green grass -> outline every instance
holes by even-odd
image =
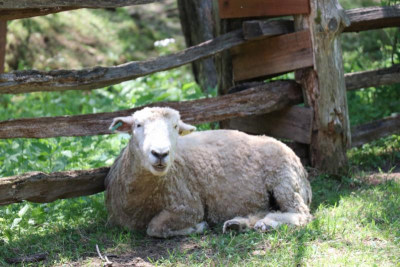
[[[302,228],[292,228],[284,226],[270,233],[259,233],[251,231],[243,234],[222,234],[219,226],[205,235],[192,236],[183,240],[178,238],[167,241],[161,241],[148,238],[141,233],[130,232],[118,227],[107,226],[106,213],[103,202],[103,194],[66,200],[61,200],[47,204],[38,204],[26,203],[10,205],[0,210],[0,227],[2,234],[0,238],[0,265],[6,265],[3,258],[45,252],[49,253],[48,259],[44,264],[49,265],[73,262],[83,264],[98,261],[94,246],[98,243],[103,253],[124,256],[130,253],[133,257],[139,255],[145,259],[162,266],[208,265],[285,266],[302,265],[325,266],[394,266],[400,262],[400,214],[398,209],[400,205],[400,183],[392,181],[385,182],[376,186],[368,185],[364,177],[343,177],[339,180],[322,174],[312,181],[313,193],[314,198],[312,208],[315,217],[312,223]],[[150,256],[149,260],[145,258],[146,253]]]

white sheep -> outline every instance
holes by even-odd
[[[112,166],[105,182],[106,188],[106,203],[110,221],[133,230],[147,230],[148,235],[162,238],[204,232],[208,224],[213,225],[224,222],[223,231],[231,230],[243,230],[250,227],[264,232],[283,224],[302,226],[311,220],[309,208],[311,200],[311,188],[307,178],[307,173],[299,159],[291,149],[276,139],[264,136],[253,136],[234,130],[214,130],[191,133],[196,127],[181,122],[178,111],[168,108],[144,108],[131,116],[114,118],[110,128],[114,127],[118,123],[122,123],[118,130],[132,135],[128,145],[121,153]],[[279,209],[274,211],[273,206]]]

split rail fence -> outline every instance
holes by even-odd
[[[87,90],[105,87],[154,73],[174,68],[227,51],[231,52],[233,77],[235,82],[256,80],[302,69],[313,67],[315,60],[313,53],[313,38],[308,30],[297,30],[294,20],[254,20],[254,17],[299,15],[310,14],[310,0],[219,0],[219,14],[221,19],[242,18],[252,17],[252,20],[243,20],[242,28],[225,33],[213,39],[172,54],[139,62],[129,62],[121,65],[109,67],[97,67],[79,70],[64,70],[44,71],[28,70],[0,74],[0,94],[14,94],[44,91]],[[168,106],[179,110],[184,121],[194,124],[240,118],[232,121],[230,127],[235,127],[235,123],[247,132],[254,133],[267,133],[278,138],[289,139],[304,145],[311,145],[312,138],[314,109],[297,105],[304,103],[302,86],[293,80],[266,83],[246,83],[246,90],[232,90],[237,92],[212,98],[181,102],[156,103],[148,106]],[[0,206],[25,200],[36,202],[49,202],[59,199],[94,194],[104,190],[104,180],[108,167],[91,170],[68,171],[47,174],[42,172],[32,172],[10,177],[0,178]],[[81,136],[109,134],[108,126],[114,117],[129,115],[142,107],[114,112],[71,116],[13,119],[0,122],[0,138],[45,138],[65,136]],[[31,17],[81,8],[106,8],[157,2],[150,0],[88,0],[84,1],[64,0],[3,0],[0,4],[0,19],[7,20]],[[386,27],[400,26],[400,5],[396,6],[361,8],[344,11],[349,21],[342,32],[355,32]],[[356,90],[361,88],[391,84],[400,82],[400,65],[395,65],[389,68],[377,70],[346,74],[345,79],[347,90]],[[351,132],[353,146],[358,146],[377,138],[400,131],[400,115],[354,127]],[[256,116],[254,120],[240,119],[247,116]]]

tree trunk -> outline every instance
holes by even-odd
[[[187,47],[190,47],[214,38],[213,29],[213,17],[212,0],[178,0],[178,4],[181,24]],[[192,63],[192,68],[195,79],[205,93],[211,92],[217,85],[217,78],[215,64],[212,58],[200,60]]]
[[[340,40],[340,35],[345,26],[349,26],[349,21],[344,11],[339,4],[337,0],[311,0],[311,14],[308,16],[298,16],[295,20],[295,30],[309,29],[312,37],[314,54],[314,67],[309,69],[301,70],[296,72],[296,79],[302,83],[305,97],[306,104],[314,109],[314,117],[311,146],[310,144],[311,163],[315,167],[329,173],[335,174],[339,173],[341,169],[347,165],[346,149],[350,146],[351,139],[348,115],[346,88],[343,67]]]

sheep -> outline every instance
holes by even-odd
[[[146,231],[149,236],[163,238],[204,232],[210,226],[223,223],[223,231],[244,231],[251,228],[261,231],[267,231],[283,224],[298,226],[306,225],[311,219],[309,207],[311,200],[311,189],[306,172],[299,159],[291,149],[281,142],[273,138],[265,136],[252,136],[236,130],[214,130],[195,132],[195,127],[183,122],[178,111],[170,108],[152,107],[137,111],[131,116],[114,118],[110,129],[121,123],[117,131],[131,133],[131,139],[111,167],[105,181],[105,201],[109,216],[109,222],[126,227],[131,230]],[[275,205],[279,210],[274,210]]]

